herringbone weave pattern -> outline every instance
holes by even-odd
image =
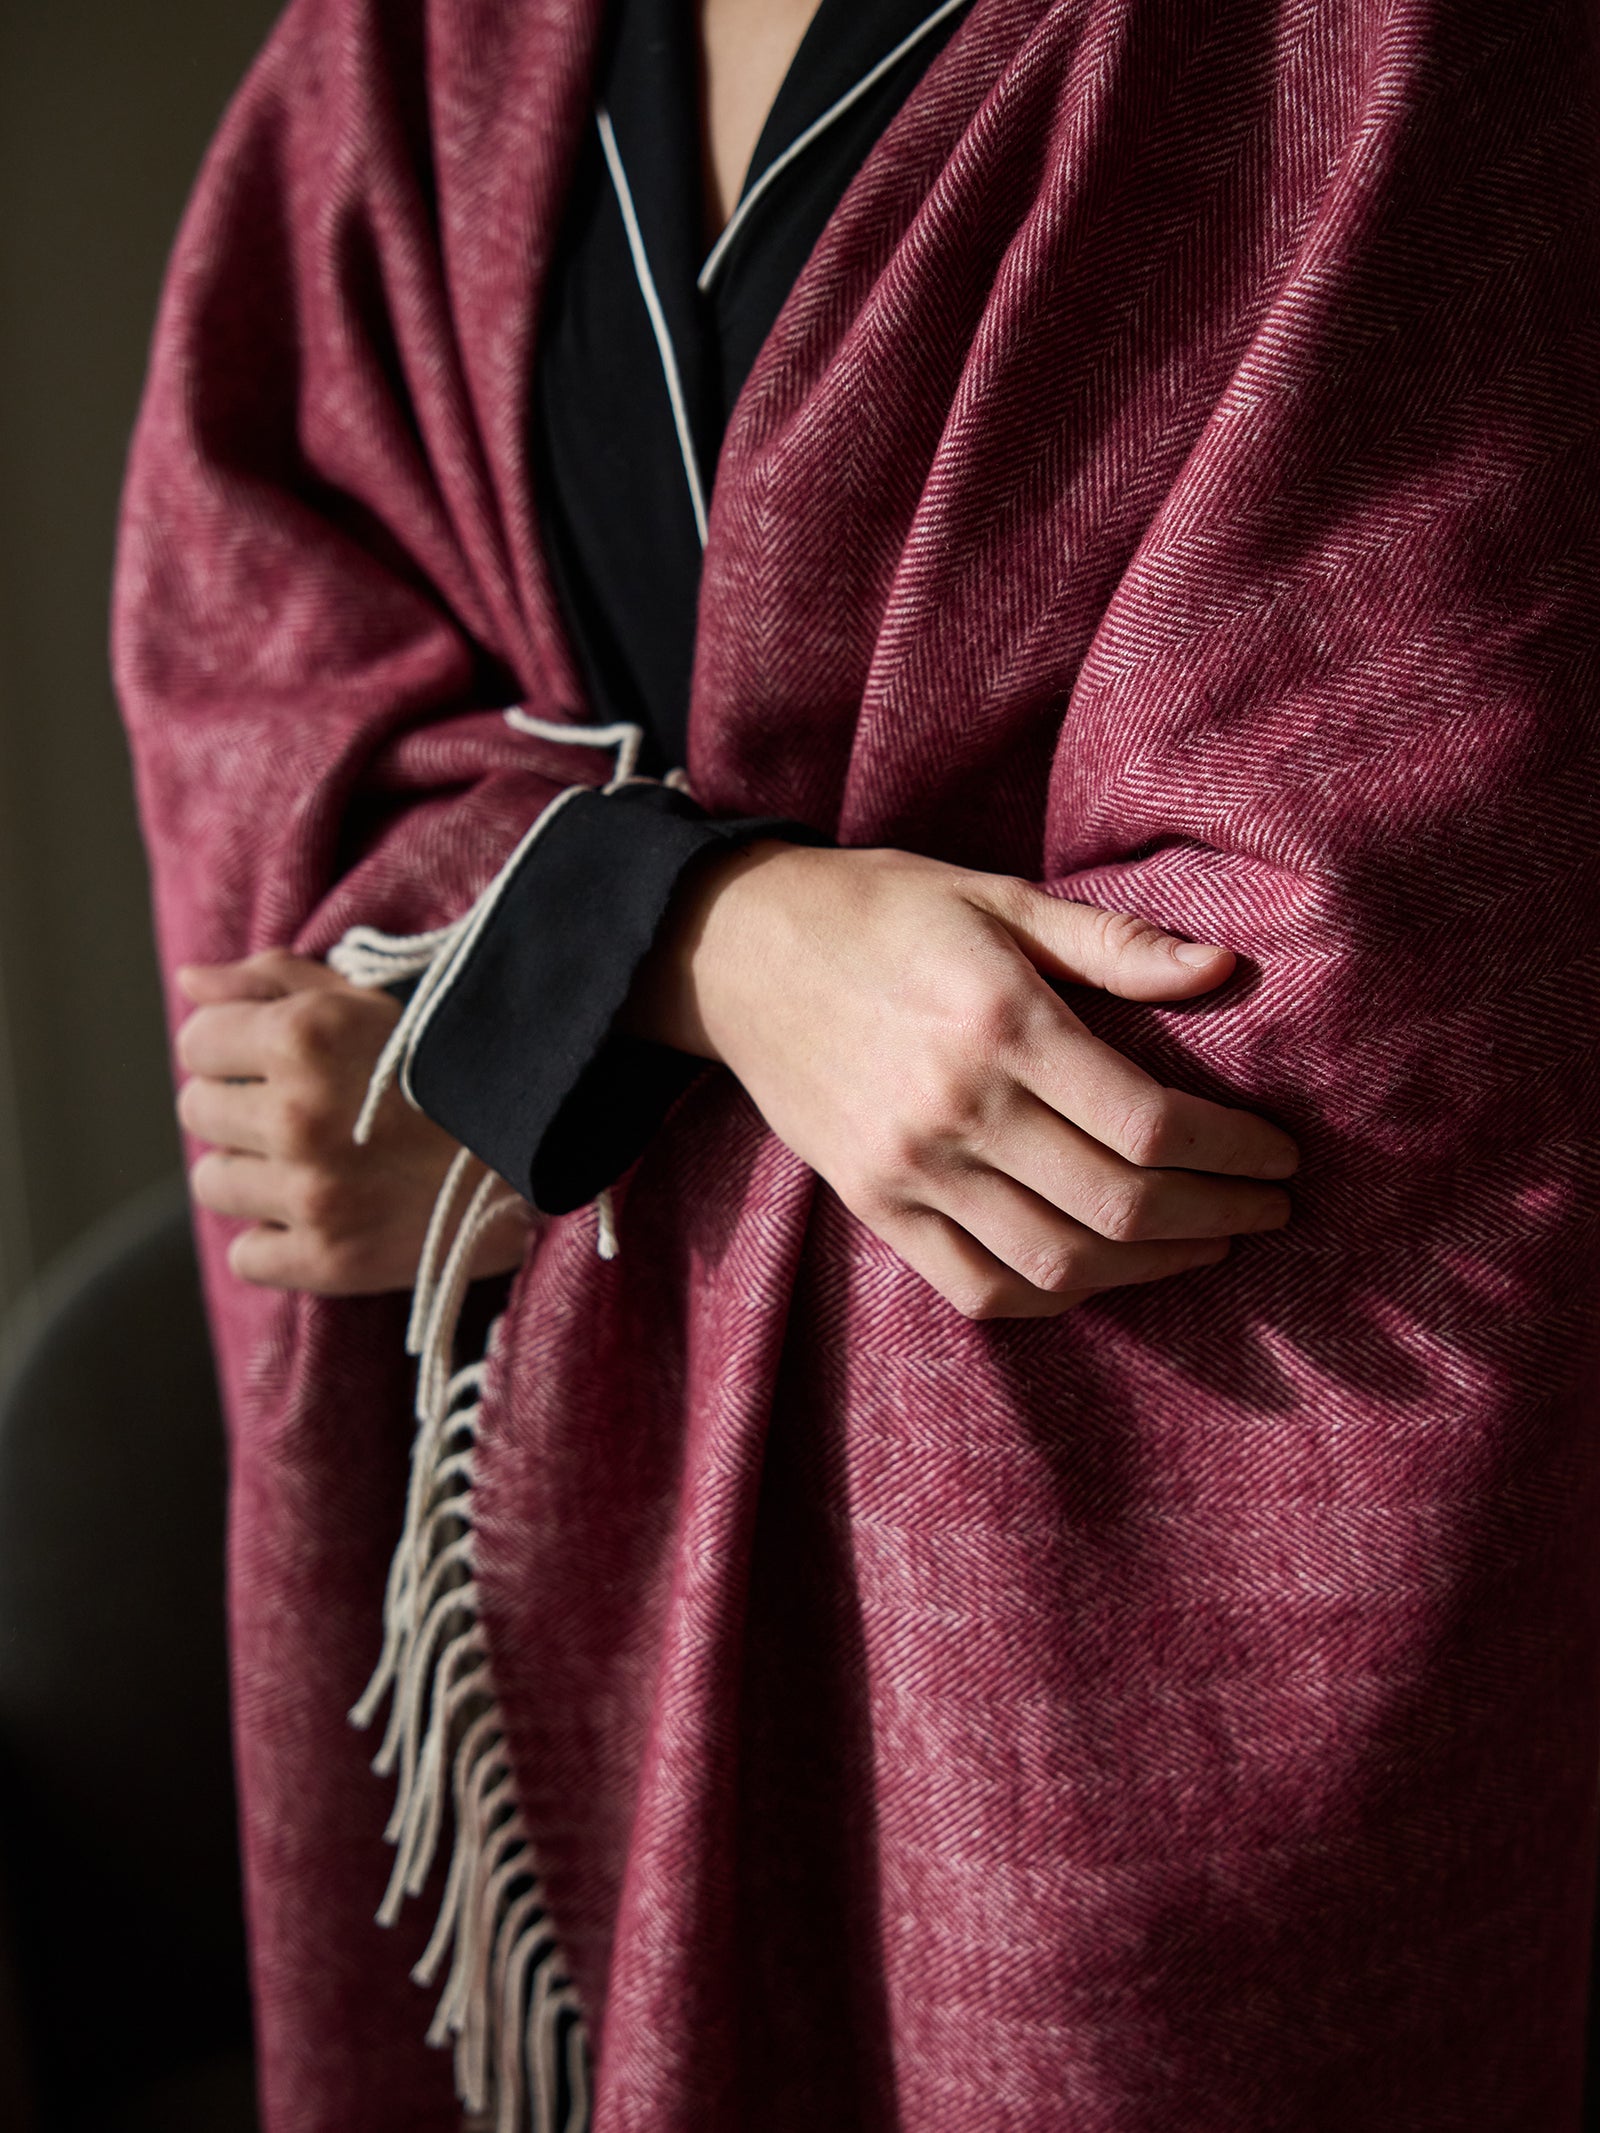
[[[1240,949],[1249,969],[1214,1005],[1175,1012],[1086,1001],[1099,1028],[1172,1081],[1260,1106],[1304,1142],[1298,1221],[1205,1275],[1107,1297],[1060,1322],[971,1326],[937,1302],[771,1139],[726,1075],[698,1083],[619,1197],[620,1258],[600,1263],[588,1214],[548,1226],[518,1283],[485,1402],[474,1502],[484,1620],[531,1828],[596,2045],[599,2133],[1574,2133],[1599,1742],[1596,1385],[1599,1172],[1600,102],[1589,0],[981,0],[843,201],[748,382],[715,482],[689,770],[705,800],[1028,876]],[[118,650],[170,959],[293,939],[319,953],[356,919],[403,931],[454,918],[573,766],[492,714],[583,715],[535,543],[524,436],[537,293],[586,96],[594,0],[297,0],[226,125],[179,244],[134,456],[118,591]],[[409,1429],[398,1306],[276,1301],[232,1286],[207,1238],[237,1443],[233,1598],[248,1863],[270,2133],[438,2133],[457,2113],[407,1970],[428,1917],[376,1932],[386,1794],[342,1717],[372,1662]]]

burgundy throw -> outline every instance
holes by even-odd
[[[1169,1082],[1262,1110],[1303,1143],[1295,1223],[1205,1272],[1104,1296],[1059,1320],[972,1324],[942,1303],[773,1137],[727,1072],[707,1070],[617,1194],[618,1256],[598,1257],[593,1209],[542,1225],[511,1294],[481,1397],[467,1538],[508,1813],[525,1829],[589,2043],[596,2133],[1573,2133],[1578,2117],[1600,1758],[1600,1217],[1600,63],[1589,0],[979,0],[846,193],[735,408],[712,498],[687,770],[702,802],[1029,878],[1240,951],[1242,971],[1216,999],[1175,1009],[1073,997],[1094,1028]],[[606,765],[501,720],[587,716],[537,540],[527,420],[540,291],[589,94],[596,0],[295,0],[225,123],[178,243],[132,458],[115,635],[169,965],[287,943],[323,954],[355,923],[404,934],[459,919],[551,796]],[[462,2114],[412,1964],[438,1910],[450,1829],[423,1897],[379,1929],[393,1791],[345,1716],[375,1662],[413,1422],[401,1299],[328,1303],[240,1286],[201,1226],[234,1440],[232,1611],[248,1885],[268,2133],[443,2133]]]

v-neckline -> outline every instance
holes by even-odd
[[[702,143],[701,60],[698,36],[685,0],[628,0],[613,13],[611,38],[631,44],[639,39],[649,51],[650,67],[607,67],[613,85],[604,100],[617,126],[624,161],[629,159],[629,137],[637,120],[629,118],[627,85],[657,75],[652,94],[661,95],[659,73],[667,73],[666,102],[678,140],[680,172],[687,181],[675,202],[640,196],[637,203],[652,257],[663,258],[663,294],[682,266],[685,206],[692,204],[692,282],[698,286],[708,261],[721,256],[774,165],[894,54],[948,13],[958,12],[969,0],[870,0],[820,0],[770,103],[730,215],[708,244],[704,236],[708,220]]]
[[[861,0],[820,0],[770,103],[730,216],[714,242],[719,241],[772,163],[902,41],[905,35],[936,11],[937,0],[880,0],[863,5]]]

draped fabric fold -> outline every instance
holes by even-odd
[[[542,1225],[482,1383],[471,1487],[472,1579],[513,1785],[591,2040],[596,2133],[1319,2132],[1572,2133],[1578,2110],[1600,1731],[1597,1371],[1600,959],[1600,62],[1585,0],[979,0],[851,184],[734,409],[711,497],[687,768],[704,805],[1016,874],[1240,950],[1242,973],[1217,999],[1180,1009],[1075,999],[1095,1028],[1171,1082],[1262,1109],[1302,1140],[1296,1223],[1200,1275],[1102,1297],[1062,1320],[971,1325],[934,1298],[773,1137],[726,1073],[695,1083],[619,1191],[614,1261],[583,1212]],[[601,773],[497,716],[585,717],[537,545],[525,439],[537,310],[599,30],[594,0],[295,0],[223,128],[179,240],[133,452],[117,585],[116,647],[169,963],[457,920],[557,790]],[[386,1794],[344,1718],[378,1654],[387,1561],[401,1528],[411,1399],[400,1303],[269,1299],[232,1283],[211,1224],[202,1238],[234,1437],[232,1607],[247,1872],[269,2133],[436,2133],[461,2117],[412,1964],[432,1911],[380,1931]]]

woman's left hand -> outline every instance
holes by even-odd
[[[368,1141],[358,1146],[351,1136],[375,1062],[401,1010],[387,993],[352,986],[320,962],[272,950],[237,963],[183,968],[176,980],[194,1008],[177,1033],[177,1057],[187,1076],[177,1103],[179,1121],[208,1147],[190,1171],[192,1195],[201,1206],[245,1225],[227,1249],[231,1269],[246,1281],[335,1297],[410,1288],[434,1201],[459,1144],[391,1089]],[[532,1215],[519,1200],[485,1238],[473,1265],[474,1276],[512,1270],[522,1259]]]

